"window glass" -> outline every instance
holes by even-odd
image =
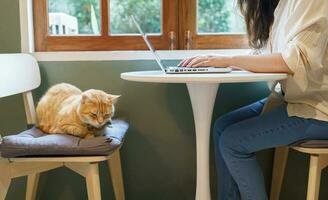
[[[238,9],[233,0],[198,0],[197,17],[197,29],[198,33],[202,34],[225,33],[245,33],[245,26],[244,21],[241,15],[238,11]]]
[[[109,8],[110,22],[110,34],[125,34],[138,33],[137,29],[131,21],[129,16],[133,15],[137,20],[143,30],[147,33],[160,34],[161,32],[161,21],[162,0],[110,0]]]
[[[78,35],[100,35],[101,30],[100,15],[100,0],[48,0],[49,35],[62,36],[69,35],[67,36]]]

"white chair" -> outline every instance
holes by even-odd
[[[108,163],[113,184],[115,196],[117,200],[123,200],[125,199],[123,182],[121,168],[121,164],[119,150],[108,156],[52,157],[39,157],[17,158],[12,158],[8,159],[0,157],[0,200],[4,200],[6,196],[12,178],[24,176],[28,177],[27,182],[26,199],[29,200],[35,199],[36,195],[38,182],[40,173],[46,171],[64,166],[85,177],[87,187],[88,199],[91,200],[100,200],[101,198],[98,163],[102,161],[107,161]],[[27,125],[32,125],[36,123],[36,115],[31,91],[39,86],[41,81],[39,69],[37,62],[32,56],[25,54],[0,54],[0,98],[22,93],[27,120]]]
[[[310,156],[310,162],[308,178],[308,182],[307,195],[306,200],[318,200],[319,196],[320,183],[321,175],[322,170],[328,166],[328,148],[316,148],[294,147],[290,147],[282,147],[276,148],[273,169],[271,189],[270,200],[279,200],[280,193],[287,161],[289,149],[291,148],[297,151],[311,155]]]

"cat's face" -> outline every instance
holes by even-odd
[[[119,97],[120,96],[107,94],[104,92],[99,90],[95,90],[91,89],[93,90],[88,90],[82,93],[82,96],[78,112],[80,117],[83,122],[97,128],[100,128],[110,120],[114,113],[114,105],[117,101]]]

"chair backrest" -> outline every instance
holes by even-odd
[[[40,73],[38,64],[36,60],[33,56],[26,54],[0,54],[0,98],[17,94],[23,94],[24,104],[27,121],[28,124],[36,124],[36,118],[35,109],[31,90],[36,88],[40,86],[41,80]]]
[[[30,55],[26,54],[0,54],[0,98],[30,91],[36,88],[40,85],[41,81],[39,68],[36,59]]]

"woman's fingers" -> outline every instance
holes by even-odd
[[[186,59],[181,62],[180,62],[178,66],[181,67],[191,67],[195,62],[199,62],[200,59],[204,59],[206,57],[204,56],[194,56],[196,57],[191,57]]]
[[[191,63],[190,62],[189,67],[213,67],[215,64],[214,60],[215,61],[214,57],[210,56],[202,56],[204,57],[199,58],[201,59],[195,60]]]
[[[188,58],[182,61],[178,66],[183,67],[226,67],[230,66],[229,61],[229,57],[221,56],[196,56],[198,57],[194,57]]]
[[[182,61],[177,65],[180,67],[199,67],[204,66],[202,67],[212,66],[210,65],[209,65],[214,58],[213,56],[195,56],[197,57],[193,57],[187,58]]]
[[[191,67],[195,67],[193,68],[201,67],[210,67],[210,63],[207,59],[206,61],[203,61],[196,64]]]
[[[193,67],[199,63],[203,62],[207,60],[208,59],[203,57],[199,57],[195,59],[190,62],[187,66],[188,67]]]
[[[177,66],[179,67],[183,67],[182,66],[184,63],[184,61],[185,63],[187,59],[183,59]]]
[[[180,62],[178,66],[181,67],[186,67],[192,60],[196,58],[197,57],[189,57],[191,58],[187,58]]]

